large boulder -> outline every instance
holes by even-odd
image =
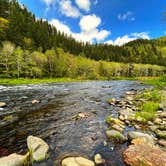
[[[118,131],[114,130],[107,130],[106,133],[107,138],[115,142],[123,143],[127,140],[125,136]]]
[[[137,145],[133,145],[129,146],[129,148],[124,151],[123,155],[125,163],[130,166],[166,166],[166,152],[163,151],[157,147],[153,146],[154,147],[144,144],[139,144]]]
[[[8,105],[4,102],[0,102],[0,107],[6,107]]]
[[[134,139],[141,138],[142,138],[142,137],[146,139],[148,143],[149,142],[151,144],[155,144],[155,140],[157,140],[152,136],[148,134],[135,131],[132,131],[128,133],[128,138],[130,141]]]
[[[27,145],[31,155],[32,160],[37,161],[41,161],[47,158],[48,157],[48,153],[49,147],[45,141],[44,141],[40,138],[32,136],[28,136],[27,141]]]
[[[12,154],[8,156],[0,158],[0,166],[23,166],[23,164],[25,164],[27,162],[28,154],[24,156],[23,155],[19,155],[15,153],[13,154]]]
[[[94,162],[85,158],[81,157],[70,157],[63,159],[62,164],[62,166],[95,166]]]

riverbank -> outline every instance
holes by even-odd
[[[166,77],[164,76],[160,78],[142,79],[143,83],[153,85],[154,88],[146,89],[140,93],[134,92],[136,91],[127,92],[125,97],[121,100],[113,99],[108,100],[108,103],[113,106],[117,106],[120,107],[118,114],[118,118],[111,115],[106,118],[106,121],[108,125],[108,128],[106,132],[108,139],[114,142],[123,143],[128,142],[128,147],[124,150],[123,155],[124,161],[127,165],[134,166],[138,166],[142,165],[151,166],[149,165],[157,166],[159,165],[164,166],[166,163],[166,101]],[[128,130],[129,126],[133,130]],[[156,157],[160,154],[160,158]]]
[[[67,78],[63,77],[64,78],[49,78],[37,79],[21,78],[0,78],[0,84],[3,85],[14,85],[29,84],[33,84],[50,83],[54,83],[71,82],[78,82],[93,81],[97,81],[95,80],[91,80],[79,78],[74,78],[76,79],[71,78]],[[104,81],[113,80],[137,80],[141,81],[151,84],[155,84],[159,81],[160,77],[113,77],[109,79],[104,77],[102,77],[98,80]]]

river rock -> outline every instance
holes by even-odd
[[[166,140],[160,140],[159,139],[158,144],[166,148]]]
[[[81,157],[69,157],[62,160],[62,166],[95,166],[94,162],[85,158]]]
[[[4,102],[0,102],[0,107],[3,108],[1,107],[6,107],[8,105]]]
[[[110,99],[109,98],[108,103],[111,105],[115,105],[117,102],[118,101],[114,98]]]
[[[134,131],[132,131],[128,133],[128,139],[131,140],[138,138],[142,138],[140,137],[146,138],[146,139],[150,144],[154,144],[155,142],[155,138],[152,136],[148,134],[143,133]]]
[[[129,148],[124,151],[123,155],[125,163],[130,166],[166,166],[166,152],[163,151],[159,148],[154,146],[152,147],[148,145],[144,144],[140,144],[136,145],[133,145],[129,146]]]
[[[106,133],[107,138],[108,138],[113,141],[121,143],[123,143],[127,140],[125,136],[118,131],[114,130],[107,130]]]
[[[23,166],[23,164],[25,164],[27,160],[28,156],[28,154],[24,156],[23,155],[19,155],[15,153],[13,154],[12,154],[8,156],[0,158],[0,166]]]
[[[131,121],[135,120],[135,112],[131,110],[133,109],[128,108],[126,109],[120,110],[119,112],[119,116],[123,117],[126,121],[127,120]]]
[[[97,164],[101,164],[105,162],[103,158],[102,160],[102,156],[100,154],[96,154],[94,158],[95,163]]]
[[[158,138],[161,138],[166,140],[166,131],[156,130],[155,132]]]
[[[31,153],[32,160],[37,161],[41,161],[47,158],[48,157],[48,153],[49,147],[45,141],[44,141],[40,138],[32,136],[28,136],[27,140],[27,144],[28,148]]]
[[[111,88],[111,86],[109,85],[103,85],[102,88]]]
[[[137,93],[133,91],[129,91],[125,93],[127,94],[125,95],[135,95]]]
[[[122,126],[114,124],[114,125],[111,126],[111,128],[120,132],[123,132],[124,130],[124,126]]]
[[[38,100],[34,100],[33,99],[32,104],[37,104],[41,102]]]
[[[150,140],[146,137],[141,137],[134,139],[130,142],[135,145],[142,144],[148,144],[150,146],[154,146],[154,142],[152,141],[148,141]]]

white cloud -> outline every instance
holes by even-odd
[[[105,39],[109,36],[111,32],[106,30],[99,30],[98,27],[101,23],[101,19],[95,15],[89,15],[87,16],[83,16],[81,19],[79,24],[80,28],[80,33],[76,33],[72,32],[70,28],[67,25],[60,21],[56,19],[51,20],[50,23],[50,24],[54,26],[61,32],[63,32],[67,34],[67,35],[71,35],[73,37],[78,41],[86,42],[90,42],[91,43],[95,41],[99,42],[104,40]],[[91,22],[86,22],[86,21],[90,21]],[[92,24],[89,24],[90,23]]]
[[[135,21],[135,17],[134,17],[132,12],[131,11],[127,11],[127,12],[122,14],[118,14],[118,16],[117,16],[119,20],[123,20],[122,21],[126,20],[131,21]]]
[[[71,1],[69,0],[62,0],[59,2],[60,8],[60,10],[62,14],[68,17],[71,17],[76,18],[80,16],[81,16],[81,14],[79,10],[75,7],[73,6]]]
[[[85,10],[87,12],[91,11],[90,10],[90,4],[91,6],[90,0],[75,0],[75,2],[79,8]]]
[[[146,32],[142,32],[140,33],[133,33],[129,35],[125,35],[121,37],[118,37],[115,41],[111,40],[104,42],[107,44],[109,44],[121,46],[131,41],[133,41],[140,38],[144,39],[148,39],[149,41],[150,37],[149,34]]]
[[[82,17],[79,24],[82,31],[90,31],[96,28],[101,24],[101,20],[99,16],[98,18],[94,13],[93,15],[89,15],[85,16]]]
[[[52,19],[49,23],[54,26],[55,26],[58,31],[63,32],[68,35],[71,35],[72,33],[69,27],[63,23],[56,19]]]

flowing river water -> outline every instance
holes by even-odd
[[[50,156],[48,160],[42,163],[33,165],[48,166],[53,166],[56,158],[66,153],[76,152],[84,155],[91,159],[92,159],[96,153],[100,153],[107,162],[106,162],[105,166],[124,166],[122,155],[123,150],[126,148],[127,144],[112,144],[107,139],[105,135],[105,131],[107,127],[105,120],[108,115],[112,115],[117,118],[118,112],[117,114],[118,107],[110,106],[107,102],[108,99],[113,98],[119,99],[123,97],[127,91],[140,91],[147,87],[135,81],[91,81],[93,82],[73,83],[56,83],[33,85],[5,86],[0,86],[0,101],[7,102],[7,107],[0,110],[0,148],[4,148],[11,152],[23,153],[27,150],[26,143],[26,139],[29,134],[43,138],[48,144],[50,148]],[[86,118],[76,120],[75,118],[78,113],[84,113],[88,115]],[[4,123],[4,117],[10,118],[12,114],[12,123]],[[32,100],[38,100],[41,102],[37,104],[32,104]],[[108,146],[104,146],[104,141],[108,142]],[[132,130],[129,126],[126,130]]]

